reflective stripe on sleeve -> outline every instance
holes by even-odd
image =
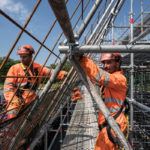
[[[107,86],[109,82],[110,78],[109,73],[105,72],[105,75],[104,86]]]
[[[95,78],[97,82],[98,81],[99,81],[101,77],[104,73],[104,71],[100,69],[100,70],[97,74]]]
[[[14,88],[6,88],[2,91],[7,92],[14,92]]]
[[[24,83],[19,83],[16,85],[21,87],[26,85],[28,83],[26,82]]]
[[[101,69],[100,70],[98,74],[97,74],[95,78],[97,83],[104,74],[105,79],[104,80],[104,86],[107,86],[109,82],[110,78],[109,73],[108,73],[105,71]]]
[[[18,113],[18,109],[13,109],[9,111],[8,110],[7,114],[13,114],[17,115]]]
[[[14,86],[16,85],[12,82],[5,82],[5,85],[10,85]]]
[[[118,108],[108,108],[111,113],[114,113],[119,111],[120,109],[120,107],[116,107]]]
[[[107,103],[111,102],[116,103],[120,105],[123,105],[124,102],[121,100],[113,98],[105,98],[105,103]]]

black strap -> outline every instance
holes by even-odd
[[[122,107],[120,109],[113,117],[115,120],[118,118],[122,111],[124,107],[124,105],[122,105]],[[103,124],[99,124],[99,128],[100,132],[104,127],[110,126],[109,125],[107,121],[106,119],[105,122]]]
[[[113,136],[112,132],[111,131],[111,127],[109,126],[106,127],[107,131],[108,137],[111,142],[115,144],[118,144],[121,148],[122,146],[120,142],[117,137]],[[118,126],[120,127],[119,123]]]
[[[29,89],[32,88],[32,90],[36,91],[36,90],[38,86],[38,78],[37,78],[35,83],[34,84],[30,83],[32,82],[32,80],[28,71],[27,68],[23,68],[24,71],[26,76],[28,79],[27,83],[24,87],[25,89]],[[37,68],[34,68],[34,72],[37,77],[38,74],[39,73]]]
[[[38,86],[38,78],[35,84],[34,82],[34,86],[31,82],[28,82],[32,80],[28,71],[27,72],[27,68],[22,67],[22,68],[24,71],[27,78],[28,78],[27,83],[24,87],[24,89],[30,89],[30,88],[35,91],[36,91],[36,90]],[[16,94],[19,98],[20,105],[24,105],[25,103],[25,101],[23,97],[22,96],[24,91],[23,90],[19,88],[19,90],[18,88]],[[38,74],[38,69],[34,69],[35,72],[34,72],[37,77]]]
[[[99,131],[100,131],[108,125],[107,121],[106,120],[103,124],[99,124],[99,125],[98,128],[99,126]]]
[[[121,147],[122,146],[120,142],[117,137],[113,136],[112,132],[111,131],[111,127],[109,126],[106,127],[107,131],[108,137],[111,142],[115,144],[117,144]],[[115,120],[118,118],[122,111],[124,107],[124,105],[122,105],[122,106],[115,116],[114,117]],[[120,127],[119,123],[118,126]]]
[[[109,139],[112,143],[117,144],[120,146],[122,146],[117,137],[114,137],[111,132],[111,128],[108,123],[106,119],[104,123],[99,125],[99,129],[100,131],[105,127],[106,127],[108,136]],[[112,117],[116,120],[119,116],[123,110],[124,106],[124,104],[123,104],[119,111]],[[119,123],[118,125],[120,126]]]
[[[109,126],[106,127],[107,131],[108,137],[111,142],[115,144],[118,144],[121,148],[122,146],[120,142],[117,137],[113,136],[112,132],[111,131],[111,127]],[[119,111],[114,117],[115,120],[118,116],[119,116],[122,111],[125,105],[125,107],[126,108],[124,114],[127,114],[129,110],[129,102],[128,104],[126,100],[125,99],[124,103]],[[118,126],[120,127],[119,123]]]

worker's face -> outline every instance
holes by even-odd
[[[104,70],[110,73],[113,73],[118,70],[119,66],[119,63],[114,60],[116,59],[112,59],[108,60],[105,60],[101,63],[103,63]]]
[[[32,55],[20,55],[20,59],[23,64],[27,66],[29,66],[32,60]]]

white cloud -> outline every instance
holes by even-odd
[[[25,7],[21,2],[15,2],[15,0],[0,0],[0,9],[1,9],[7,13],[11,14],[10,15],[15,17],[18,18],[21,23],[24,22],[29,13],[27,9]]]

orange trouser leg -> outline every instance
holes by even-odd
[[[95,149],[93,150],[118,150],[117,146],[110,141],[108,137],[106,128],[103,128],[102,131],[100,131],[97,137],[96,144],[95,145]]]
[[[18,98],[13,98],[13,99],[10,103],[7,108],[7,114],[6,112],[7,116],[7,120],[11,119],[16,117],[20,109],[20,106]]]
[[[108,136],[106,127],[102,129],[99,133],[97,137],[97,140],[95,146],[95,150],[119,150],[118,145],[113,143],[110,141]],[[120,115],[116,120],[116,121],[119,125],[121,130],[124,134],[126,134],[127,128],[128,125],[126,116],[122,113]]]

